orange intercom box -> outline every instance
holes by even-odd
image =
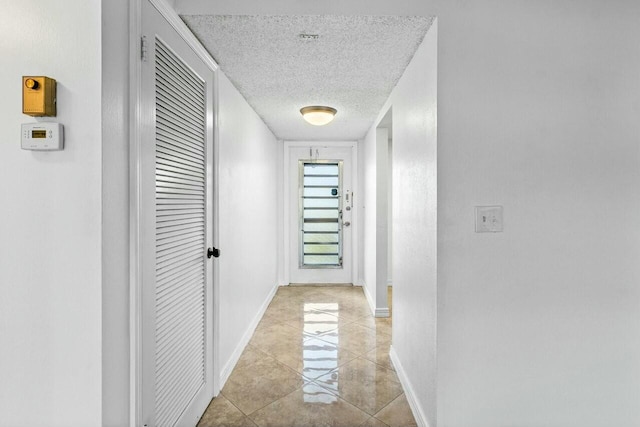
[[[34,116],[56,116],[56,80],[45,76],[23,76],[22,80],[23,98],[23,114]]]

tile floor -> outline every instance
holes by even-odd
[[[213,399],[197,427],[286,427],[330,426],[335,427],[407,427],[416,425],[402,389],[388,357],[391,340],[391,319],[373,318],[361,287],[322,287],[298,286],[279,289],[219,396]]]

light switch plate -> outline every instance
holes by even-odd
[[[476,233],[495,232],[503,232],[503,206],[476,206],[475,209],[476,216],[475,229]]]

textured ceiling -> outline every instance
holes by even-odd
[[[361,139],[371,125],[420,44],[433,21],[432,17],[306,15],[299,16],[184,15],[181,17],[210,53],[227,76],[278,138],[288,140],[350,140]],[[338,112],[333,122],[323,127],[312,126],[302,119],[298,109],[308,105],[327,105],[336,108]],[[301,38],[301,34],[315,36]]]

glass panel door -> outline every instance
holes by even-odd
[[[310,161],[300,160],[299,165],[299,218],[300,222],[299,267],[304,268],[342,268],[342,229],[341,225],[342,215],[341,199],[342,169],[342,161],[332,161],[324,160]]]

